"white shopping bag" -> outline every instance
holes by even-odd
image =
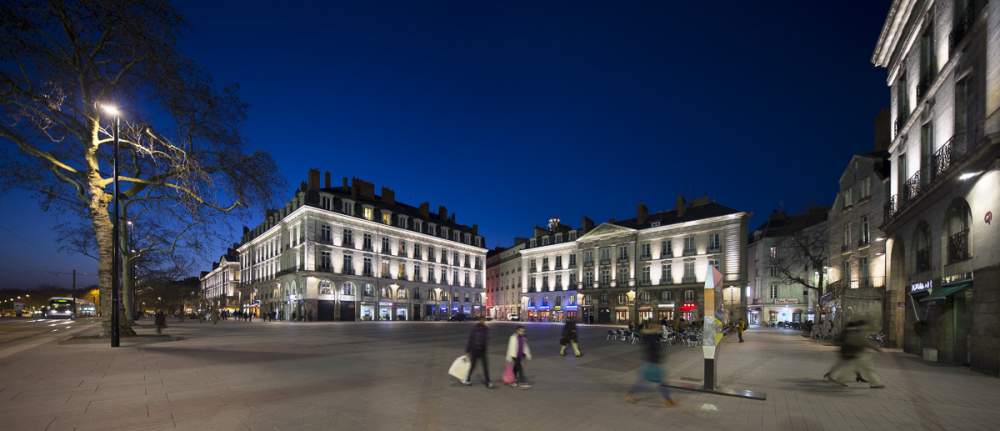
[[[449,375],[453,376],[461,381],[465,381],[468,376],[471,364],[469,359],[467,355],[462,355],[455,360],[452,364],[449,370]]]

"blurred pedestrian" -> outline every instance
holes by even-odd
[[[640,332],[642,341],[642,363],[640,367],[636,382],[632,385],[625,396],[625,401],[634,403],[638,400],[634,395],[643,388],[644,382],[651,382],[657,385],[665,406],[670,407],[675,406],[676,402],[671,398],[669,388],[663,384],[662,375],[663,373],[660,367],[660,362],[662,357],[661,350],[660,333],[652,322],[648,320]]]
[[[857,381],[869,383],[870,388],[877,389],[886,387],[881,383],[880,377],[874,369],[873,361],[870,350],[881,351],[879,347],[870,342],[863,333],[863,329],[866,325],[865,321],[860,320],[848,322],[840,336],[840,354],[838,360],[834,365],[823,377],[827,380],[843,386],[847,386],[846,380],[848,376],[855,377]]]
[[[162,334],[163,329],[166,327],[166,315],[162,310],[158,310],[154,316],[154,323],[156,328],[157,334]]]
[[[579,347],[576,324],[574,319],[570,318],[566,320],[562,332],[560,342],[561,346],[560,351],[560,356],[564,356],[568,345],[571,345],[576,357],[581,357],[582,353]]]
[[[736,328],[739,342],[742,343],[744,342],[743,333],[746,328],[746,324],[744,319],[740,318],[737,322],[736,324]]]
[[[519,325],[515,328],[515,332],[509,337],[506,355],[506,361],[513,363],[513,369],[515,377],[515,381],[510,385],[513,387],[530,388],[531,386],[528,382],[524,372],[524,364],[526,360],[532,360],[531,352],[525,336],[527,330],[523,325]]]
[[[485,319],[481,317],[470,333],[466,348],[466,353],[469,357],[471,361],[471,365],[469,369],[468,375],[462,383],[465,385],[471,385],[471,378],[476,366],[477,362],[481,362],[482,364],[484,379],[484,383],[487,388],[493,388],[494,386],[490,379],[486,352],[488,343],[488,329],[485,323]]]

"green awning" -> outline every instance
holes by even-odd
[[[920,302],[924,302],[938,300],[943,300],[948,297],[963,290],[972,286],[972,280],[966,280],[964,281],[958,282],[932,289],[932,292],[927,296],[920,299]]]

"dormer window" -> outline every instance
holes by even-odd
[[[571,241],[575,241],[577,237],[577,234],[575,230],[569,232],[569,240]]]
[[[368,220],[374,220],[374,208],[369,206],[364,206],[363,209],[363,217]]]
[[[345,214],[353,216],[354,214],[354,202],[350,200],[343,200],[342,203],[342,207],[343,211]]]
[[[426,233],[433,236],[437,234],[437,227],[435,223],[428,223]]]
[[[661,223],[660,221],[654,221],[652,222],[651,223],[651,227],[658,227],[662,224]]]
[[[449,228],[442,225],[440,233],[442,237],[446,239],[448,238]]]
[[[555,243],[561,243],[562,241],[562,233],[557,233],[555,236]]]
[[[482,237],[476,236],[475,239],[475,245],[478,247],[482,247]]]
[[[383,210],[381,213],[382,217],[381,216],[382,222],[382,223],[387,225],[391,225],[391,213],[388,211]]]
[[[423,221],[419,219],[415,219],[414,222],[413,229],[419,232],[423,232]]]
[[[397,226],[399,227],[406,228],[407,224],[407,218],[405,215],[399,214],[401,215],[397,215]]]
[[[549,238],[548,236],[544,236],[543,238],[542,236],[542,245],[545,246],[549,245]]]
[[[467,233],[464,233],[464,241],[462,241],[466,244],[470,244],[471,242],[471,234]]]
[[[532,238],[530,241],[530,247],[536,247],[537,245],[536,239]]]

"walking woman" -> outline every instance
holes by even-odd
[[[565,356],[566,350],[568,345],[571,345],[576,357],[581,357],[582,353],[579,347],[576,324],[574,319],[570,318],[566,320],[563,328],[560,341],[561,347],[560,352],[560,356]]]
[[[660,331],[655,326],[652,321],[647,321],[641,331],[643,349],[642,362],[636,382],[631,387],[625,397],[626,402],[634,403],[638,400],[634,394],[642,389],[644,382],[650,382],[657,385],[665,406],[672,407],[677,403],[671,398],[669,388],[663,384],[662,377],[662,371],[660,367],[661,353]]]
[[[506,360],[513,363],[513,368],[515,380],[511,385],[513,387],[530,388],[531,386],[527,381],[524,372],[524,361],[532,359],[531,352],[525,337],[526,329],[522,324],[515,328],[515,333],[509,337],[506,355]]]

